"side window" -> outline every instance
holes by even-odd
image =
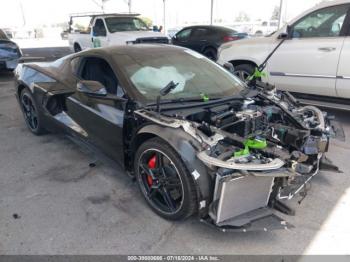
[[[176,35],[176,38],[181,41],[187,41],[189,38],[191,34],[192,29],[186,29],[181,31]]]
[[[117,78],[109,64],[105,60],[101,58],[93,57],[86,57],[88,58],[83,58],[81,62],[81,66],[78,71],[78,75],[81,79],[86,80],[97,81],[104,85],[108,93],[111,94],[117,95],[121,97],[124,95],[123,90],[119,87]]]
[[[293,27],[292,34],[293,32],[293,38],[299,38],[322,37],[335,37],[340,36],[341,29],[350,5],[339,5],[337,6],[330,7],[318,10],[306,16],[297,22]]]
[[[209,32],[209,30],[205,28],[196,28],[195,30],[194,28],[193,34],[192,32],[191,38],[196,39],[202,39],[208,36]]]
[[[96,19],[94,29],[94,36],[105,36],[107,35],[106,28],[102,19]]]

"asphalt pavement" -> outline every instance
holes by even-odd
[[[0,254],[251,254],[258,255],[267,254],[350,254],[350,210],[350,160],[350,120],[348,112],[333,112],[342,123],[347,137],[347,142],[333,140],[328,155],[345,173],[341,174],[322,172],[313,179],[311,187],[306,198],[298,205],[299,197],[291,201],[291,206],[296,208],[296,216],[280,215],[296,227],[291,230],[264,232],[232,233],[222,233],[201,223],[194,217],[182,222],[169,222],[153,213],[142,198],[136,184],[119,168],[100,160],[64,137],[52,134],[37,137],[30,133],[26,127],[14,95],[13,77],[11,73],[0,73]],[[96,163],[95,167],[88,166],[91,162]]]

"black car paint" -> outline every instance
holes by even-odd
[[[175,35],[172,39],[172,44],[176,45],[189,48],[202,54],[209,48],[216,50],[224,43],[224,36],[235,36],[238,38],[245,38],[246,36],[238,33],[234,30],[226,27],[218,26],[192,26],[190,27],[185,27]],[[184,31],[189,30],[190,28],[191,32],[188,39],[184,40],[181,40],[176,37]],[[206,30],[210,33],[199,37],[194,37],[193,34],[195,30]]]
[[[134,114],[134,110],[143,106],[138,100],[139,94],[132,88],[130,83],[114,60],[110,58],[110,49],[95,49],[71,55],[53,66],[49,64],[24,64],[17,74],[16,95],[18,100],[23,88],[28,88],[31,92],[42,113],[45,127],[51,132],[56,133],[60,132],[89,144],[92,148],[100,151],[112,160],[120,165],[129,173],[133,173],[133,160],[137,147],[150,138],[159,137],[168,142],[179,154],[191,174],[194,170],[201,175],[193,179],[196,185],[198,201],[205,201],[209,203],[213,194],[213,179],[207,168],[196,156],[196,147],[199,147],[198,142],[182,130],[162,127],[153,123]],[[94,97],[77,91],[76,87],[79,80],[71,65],[71,61],[77,58],[86,56],[101,57],[109,63],[117,76],[120,87],[125,91],[125,97],[118,97],[114,95],[109,95],[105,97]],[[68,122],[64,123],[57,120],[48,108],[52,98],[62,103],[61,110],[79,125],[81,129],[74,127]],[[33,69],[37,77],[43,75],[50,77],[44,81],[36,82],[33,78]],[[207,206],[199,210],[199,214],[207,214]]]

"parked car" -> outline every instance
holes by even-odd
[[[68,36],[69,44],[73,52],[78,52],[89,48],[98,47],[105,47],[115,45],[122,45],[144,43],[169,43],[169,38],[159,32],[154,32],[140,19],[138,14],[92,14],[78,14],[70,16],[70,27]],[[86,26],[80,22],[83,18],[87,24]]]
[[[135,178],[146,201],[155,212],[166,219],[177,220],[196,214],[201,220],[223,230],[245,231],[250,230],[282,229],[291,226],[271,212],[273,207],[287,213],[289,209],[279,199],[292,199],[319,170],[330,169],[338,171],[324,156],[329,147],[330,121],[326,114],[312,106],[300,107],[289,93],[268,90],[246,89],[245,85],[228,71],[201,55],[189,49],[167,45],[134,45],[92,49],[68,56],[51,63],[36,63],[19,65],[16,74],[17,87],[16,94],[26,123],[30,131],[37,135],[43,134],[47,131],[62,132],[95,150],[101,151],[118,163]]]
[[[263,80],[275,85],[278,89],[291,91],[304,102],[329,107],[337,107],[347,109],[350,97],[349,81],[350,77],[350,40],[349,36],[350,30],[349,22],[350,18],[349,13],[350,0],[324,2],[307,11],[293,20],[287,25],[270,36],[261,38],[255,38],[224,44],[219,49],[218,64],[229,62],[234,66],[236,75],[245,80],[253,73],[255,68],[263,62],[268,55],[284,37],[284,42],[269,60],[266,69],[267,76]]]
[[[12,71],[17,67],[19,60],[22,55],[21,51],[17,44],[10,40],[9,39],[7,35],[4,31],[0,29],[0,70],[8,70]]]
[[[217,57],[217,50],[220,45],[224,43],[241,39],[245,38],[249,35],[243,33],[239,33],[231,28],[220,26],[192,26],[188,27],[185,27],[172,38],[172,43],[175,45],[186,47],[196,51],[215,61],[216,61]]]

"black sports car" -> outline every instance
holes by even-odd
[[[51,63],[21,64],[16,71],[18,100],[28,128],[38,136],[48,131],[64,133],[101,151],[120,164],[135,178],[146,201],[155,212],[164,218],[178,220],[197,214],[201,220],[222,230],[249,230],[285,228],[291,226],[273,213],[275,209],[290,214],[294,212],[279,200],[294,197],[320,169],[338,171],[323,154],[327,151],[332,130],[328,117],[317,108],[310,106],[301,107],[289,93],[276,91],[268,85],[258,85],[251,89],[228,71],[201,55],[188,49],[165,45],[139,45],[93,49],[68,56]]]
[[[18,64],[19,60],[22,55],[21,51],[17,44],[10,40],[7,35],[4,31],[0,29],[0,70],[4,70],[3,69],[12,71],[15,69]]]

